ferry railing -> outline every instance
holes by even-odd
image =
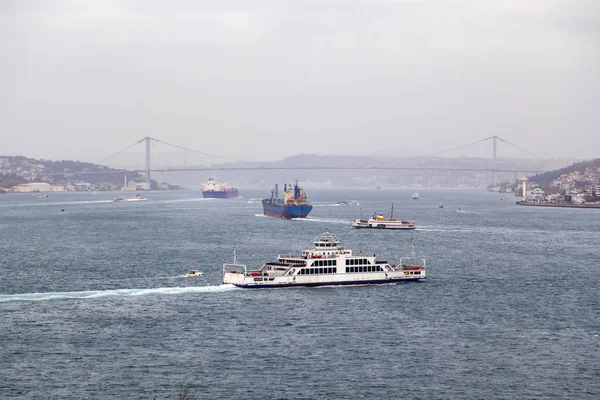
[[[247,266],[244,264],[238,264],[237,260],[237,256],[236,245],[234,245],[233,252],[233,262],[231,263],[224,263],[222,266],[223,275],[227,272],[227,268],[230,268],[229,271],[231,273],[242,273],[237,271],[238,268],[243,268],[244,273],[242,274],[247,275]],[[233,269],[232,268],[235,268],[235,270]]]

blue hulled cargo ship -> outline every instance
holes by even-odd
[[[290,184],[284,184],[283,200],[279,198],[278,187],[277,183],[271,193],[271,198],[262,200],[264,215],[281,218],[291,219],[292,218],[305,218],[313,208],[309,201],[304,190],[298,186],[297,181],[294,185]]]

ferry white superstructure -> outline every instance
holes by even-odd
[[[395,283],[403,281],[422,281],[426,279],[426,272],[425,259],[417,261],[413,256],[406,262],[402,260],[396,265],[380,259],[374,254],[370,256],[360,253],[356,255],[352,251],[341,246],[339,240],[326,230],[314,240],[314,248],[305,250],[299,255],[279,255],[276,261],[265,263],[261,268],[254,270],[248,270],[247,266],[237,263],[236,251],[234,247],[234,260],[232,264],[223,264],[223,283],[245,288],[342,285]]]

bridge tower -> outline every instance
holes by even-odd
[[[142,140],[145,140],[146,144],[146,190],[150,190],[151,186],[150,171],[150,143],[151,139],[150,137],[146,137]]]
[[[492,186],[495,186],[496,180],[496,168],[497,148],[497,138],[499,138],[495,135],[491,138],[493,138],[493,162],[492,181]]]

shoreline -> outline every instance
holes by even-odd
[[[532,203],[523,201],[519,201],[515,203],[518,205],[528,206],[547,207],[569,208],[573,208],[600,209],[600,205],[590,204],[564,204],[542,203]]]

